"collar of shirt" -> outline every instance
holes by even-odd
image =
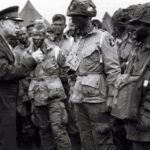
[[[85,38],[96,33],[97,33],[98,29],[92,28],[90,28],[92,29],[88,31],[90,32],[88,32],[83,36],[81,37],[84,38]]]
[[[52,39],[52,41],[56,42],[60,42],[60,41],[68,39],[68,36],[65,34],[64,33],[61,37]]]
[[[8,46],[11,51],[12,51],[13,48],[12,47],[8,42],[6,38],[5,37],[1,35],[1,36]]]
[[[47,44],[44,42],[40,48],[41,51],[44,53],[46,52],[47,48]],[[39,49],[39,48],[35,47],[37,46],[33,44],[31,49],[26,52],[29,52],[31,54],[37,50]]]
[[[55,38],[55,39],[51,41],[53,42],[58,46],[61,48],[64,42],[65,41],[69,39],[66,34],[64,34],[58,39]]]
[[[7,41],[4,36],[0,34],[0,40],[2,52],[3,50],[5,54],[6,52],[7,55],[11,61],[14,61],[14,55],[12,49],[12,48]]]

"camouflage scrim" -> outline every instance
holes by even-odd
[[[95,17],[97,13],[95,4],[90,0],[72,0],[68,8],[67,12],[67,16],[81,15],[89,17]]]
[[[126,32],[127,30],[127,32],[135,29],[133,27],[132,25],[135,23],[139,23],[139,22],[147,24],[150,24],[150,1],[149,3],[133,5],[131,5],[128,7],[124,9],[119,8],[119,9],[115,11],[112,17],[112,22],[114,27],[115,33],[115,34],[120,36],[121,38],[122,33]]]
[[[130,23],[134,22],[138,22],[136,21],[148,24],[150,24],[150,6],[148,7],[147,5],[147,8],[145,4],[145,7],[141,7],[143,8],[140,14],[141,15],[129,21]]]

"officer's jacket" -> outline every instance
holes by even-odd
[[[77,80],[74,87],[73,92],[71,96],[71,101],[75,102],[76,103],[86,102],[91,103],[98,103],[105,102],[107,99],[109,94],[110,97],[112,93],[112,88],[117,78],[120,74],[120,67],[117,52],[116,46],[115,46],[113,37],[107,32],[100,30],[93,29],[91,32],[79,39],[75,42],[69,55],[76,56],[78,57],[80,63],[76,71],[77,76]]]
[[[28,90],[30,82],[30,76],[28,76],[23,79],[19,81],[18,96],[17,105],[19,105],[26,101],[29,101],[28,92]],[[16,64],[20,62],[21,62],[22,58],[27,54],[26,51],[29,51],[32,47],[32,42],[30,41],[28,45],[26,47],[20,43],[13,49],[13,52],[15,56],[15,62]]]
[[[17,95],[17,81],[22,78],[29,74],[31,70],[33,70],[36,65],[36,63],[33,58],[29,55],[23,60],[19,63],[15,64],[15,59],[13,54],[6,42],[3,38],[4,37],[0,36],[0,113],[1,111],[8,112],[6,111],[11,111],[12,108],[11,103],[16,103],[11,101],[11,98],[12,94],[15,98]]]
[[[0,149],[2,150],[6,149],[8,150],[12,149],[16,149],[16,102],[17,98],[18,80],[29,74],[31,70],[33,70],[36,65],[36,63],[34,59],[33,59],[31,55],[27,55],[26,58],[19,63],[15,64],[15,59],[11,50],[7,43],[0,34],[0,132],[1,130],[0,137]]]
[[[1,35],[0,38],[0,82],[12,82],[17,79],[17,80],[25,76],[35,67],[36,63],[33,58],[29,55],[28,56],[28,60],[27,57],[25,61],[25,59],[20,63],[15,64],[15,59],[13,54],[9,47],[5,41],[2,37]]]
[[[40,63],[39,63],[35,69],[31,74],[31,82],[29,88],[29,95],[31,99],[34,99],[34,104],[38,106],[47,104],[53,100],[58,101],[63,99],[66,97],[61,81],[59,77],[59,66],[56,57],[56,53],[55,49],[51,46],[45,43],[44,43],[41,49],[44,55],[44,60]],[[33,48],[32,51],[34,51],[36,50],[33,44]]]

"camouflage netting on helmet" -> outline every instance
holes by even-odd
[[[112,17],[112,21],[114,28],[115,32],[118,34],[122,33],[126,30],[125,25],[127,21],[131,19],[129,15],[129,13],[128,9],[119,9],[116,11],[115,12]]]
[[[126,25],[130,22],[135,21],[139,21],[148,23],[149,22],[150,24],[150,3],[146,3],[144,4],[132,5],[127,8],[123,9],[119,9],[116,11],[115,12],[112,17],[112,21],[113,25],[115,28],[115,32],[124,33],[122,32],[126,31]]]
[[[132,5],[128,7],[129,13],[129,15],[131,19],[138,18],[142,15],[144,10],[145,10],[144,5],[139,4],[137,5]]]
[[[143,5],[142,12],[142,13],[139,19],[139,21],[150,25],[150,3],[146,3]]]
[[[90,0],[72,0],[68,8],[67,12],[67,16],[81,15],[84,16],[91,17],[95,17],[97,13],[95,4]]]

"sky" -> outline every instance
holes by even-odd
[[[39,12],[43,17],[45,17],[51,24],[51,19],[53,15],[57,13],[61,13],[65,15],[66,15],[67,9],[71,1],[72,0],[30,0],[31,2],[34,6]],[[95,18],[102,20],[103,17],[106,11],[112,16],[115,11],[120,8],[126,8],[130,5],[136,4],[140,4],[148,2],[150,2],[150,0],[93,0],[97,8],[97,15]],[[8,7],[16,5],[20,6],[19,7],[19,11],[21,11],[27,1],[28,0],[0,0],[0,10],[1,10]]]

